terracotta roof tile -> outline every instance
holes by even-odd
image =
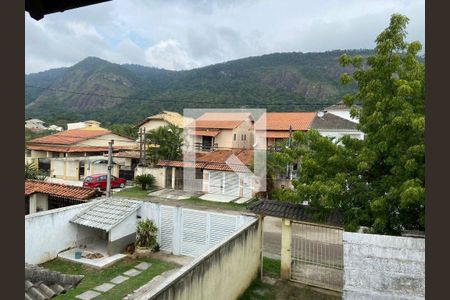
[[[239,126],[242,122],[247,121],[253,121],[252,115],[249,113],[237,113],[215,112],[207,112],[188,125],[187,127],[192,128],[206,128],[229,129],[233,129]]]
[[[255,128],[258,130],[289,130],[290,126],[292,126],[292,130],[302,130],[304,131],[309,129],[312,122],[316,116],[316,112],[270,112],[262,115],[260,119],[255,123]],[[264,125],[264,118],[266,123],[264,127]]]
[[[289,131],[267,131],[266,134],[266,138],[289,138]]]
[[[57,152],[65,152],[69,153],[84,152],[107,152],[109,147],[105,146],[66,146],[44,145],[29,145],[26,147],[30,150],[44,151]],[[113,151],[116,150],[133,150],[137,148],[137,146],[113,146]]]
[[[27,196],[31,195],[35,193],[41,193],[59,197],[61,197],[78,200],[87,200],[96,196],[97,192],[95,189],[66,185],[35,180],[25,180],[25,195]]]
[[[74,130],[68,130],[50,135],[34,139],[28,142],[31,144],[44,144],[65,145],[70,145],[93,138],[112,133],[110,131],[105,129],[97,130],[72,129]]]
[[[192,130],[194,131],[190,131],[189,134],[199,136],[207,136],[216,137],[220,132],[220,130]]]

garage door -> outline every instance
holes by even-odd
[[[234,196],[238,197],[240,193],[239,175],[235,173],[227,172],[221,172],[224,173],[225,180],[224,189],[224,193],[225,195]]]
[[[243,197],[250,198],[252,197],[252,176],[249,174],[244,174],[243,181]]]
[[[210,171],[209,174],[209,181],[208,192],[214,194],[222,194],[223,188],[222,189],[223,181],[223,172],[214,171]]]

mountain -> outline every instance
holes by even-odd
[[[166,110],[182,112],[184,108],[264,108],[270,111],[315,111],[323,107],[341,100],[343,95],[356,87],[342,87],[339,78],[341,73],[351,71],[351,69],[340,67],[338,59],[343,54],[368,56],[372,50],[337,50],[320,53],[277,53],[241,59],[185,71],[174,71],[129,64],[118,65],[96,57],[89,57],[71,67],[55,69],[33,74],[25,75],[25,110],[26,118],[38,118],[53,123],[61,124],[71,121],[94,119],[101,121],[105,126],[115,123],[136,123],[148,116]]]

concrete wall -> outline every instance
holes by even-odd
[[[127,236],[136,232],[137,220],[138,222],[137,216],[137,212],[135,212],[111,230],[109,236],[109,241],[112,242]]]
[[[425,239],[416,238],[375,235],[345,232],[343,236],[344,250],[344,287],[343,298],[348,300],[377,299],[425,299]]]
[[[125,299],[165,299],[178,300],[185,299],[208,300],[212,299],[217,300],[222,300],[237,299],[248,287],[252,281],[257,276],[260,266],[260,262],[262,247],[261,241],[262,231],[262,226],[256,218],[254,221],[242,228],[233,235],[187,265],[171,276],[157,288],[152,290],[147,290],[144,288],[134,294],[125,297]]]
[[[146,174],[154,175],[155,179],[155,185],[160,188],[164,188],[165,186],[165,176],[166,168],[164,167],[143,167],[139,166],[135,168],[135,176]]]
[[[76,225],[68,222],[70,219],[78,213],[92,205],[92,202],[89,203],[66,207],[33,214],[25,216],[25,262],[32,264],[39,264],[55,258],[60,251],[76,245],[77,241],[81,241],[87,239],[90,235],[89,231],[83,230]]]
[[[360,131],[356,130],[346,130],[348,131],[340,130],[328,130],[318,129],[318,132],[323,136],[333,138],[336,140],[344,136],[350,136],[350,137],[362,140],[364,139],[364,133]]]
[[[169,124],[169,123],[163,120],[148,120],[148,121],[140,126],[139,129],[144,129],[145,127],[146,133],[147,133],[152,130],[156,129],[160,127],[168,126]],[[139,130],[138,131],[139,133]]]
[[[30,214],[42,211],[47,211],[48,209],[48,196],[47,194],[35,193],[30,196],[30,200],[29,212]]]
[[[138,146],[137,142],[127,138],[114,134],[107,134],[100,137],[86,140],[82,142],[77,143],[73,146],[102,146],[106,147],[108,146],[108,142],[112,139],[114,140],[114,145],[112,146]]]

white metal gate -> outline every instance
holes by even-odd
[[[343,285],[343,232],[342,228],[318,224],[293,222],[292,227],[291,254],[291,280],[310,285],[337,291],[342,291]]]
[[[159,232],[160,238],[160,248],[165,251],[169,251],[169,252],[173,251],[173,237],[175,229],[176,217],[176,208],[167,206],[161,206],[160,211],[160,228]]]
[[[235,173],[231,172],[222,172],[224,175],[224,194],[227,195],[239,197],[240,188],[239,175]]]
[[[212,194],[222,194],[223,186],[223,176],[222,172],[212,171],[210,171],[209,174],[209,181],[208,192]]]
[[[213,171],[209,171],[209,181],[208,192],[212,194],[222,194],[226,195],[239,197],[240,193],[240,181],[238,173],[231,172]]]
[[[244,174],[243,179],[243,197],[247,198],[251,198],[252,196],[252,175],[250,174]]]

